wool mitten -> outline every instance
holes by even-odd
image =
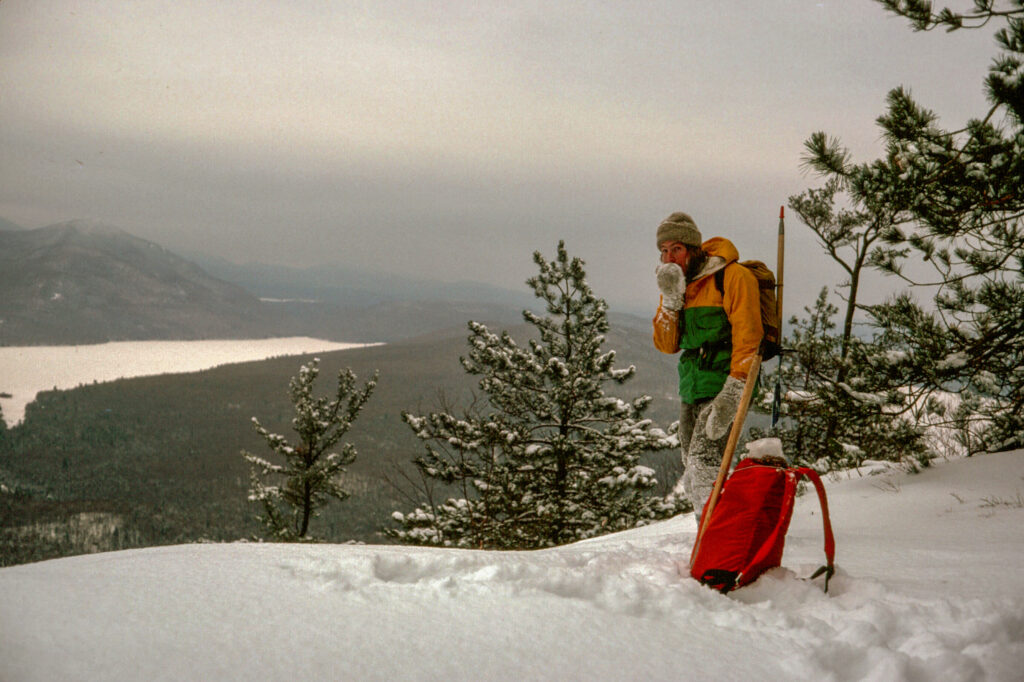
[[[657,283],[662,296],[662,308],[676,312],[683,307],[684,294],[685,288],[683,272],[678,264],[672,262],[660,264],[656,270]]]
[[[722,438],[728,431],[736,415],[744,388],[744,382],[734,377],[729,376],[720,392],[712,401],[704,432],[710,440],[715,440]]]

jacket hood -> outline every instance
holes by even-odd
[[[722,237],[714,237],[704,242],[701,247],[708,255],[707,260],[701,270],[692,281],[697,281],[710,275],[723,268],[730,263],[738,260],[738,252],[732,242]]]
[[[732,242],[725,238],[721,237],[713,237],[702,244],[703,250],[710,256],[717,256],[723,259],[725,264],[737,261],[739,257],[738,251]]]

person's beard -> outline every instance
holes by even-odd
[[[689,259],[684,274],[685,280],[688,284],[695,279],[700,273],[708,259],[708,255],[702,249],[692,255]]]

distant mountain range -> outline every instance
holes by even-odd
[[[390,341],[463,325],[470,319],[495,323],[517,323],[522,309],[536,303],[525,289],[521,294],[479,283],[447,283],[411,279],[384,272],[359,271],[339,266],[322,266],[305,269],[257,264],[240,265],[198,253],[184,258],[155,243],[134,236],[114,226],[80,219],[28,231],[0,218],[0,345],[78,344],[116,340],[242,338],[307,335],[342,341]]]
[[[238,264],[224,259],[197,252],[186,252],[182,254],[214,276],[239,285],[258,296],[267,299],[312,301],[342,304],[348,306],[366,306],[391,301],[445,301],[455,303],[475,302],[515,306],[519,309],[532,305],[535,299],[524,285],[522,291],[514,291],[483,283],[466,281],[446,282],[408,277],[391,272],[331,264],[303,268],[257,263]]]

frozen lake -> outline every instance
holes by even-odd
[[[140,376],[198,371],[222,365],[277,357],[355,348],[372,344],[340,343],[305,337],[242,340],[148,341],[114,342],[93,345],[0,347],[0,394],[10,394],[11,397],[0,397],[3,417],[9,427],[23,420],[26,405],[34,400],[39,391],[72,388],[95,381],[100,382]]]

